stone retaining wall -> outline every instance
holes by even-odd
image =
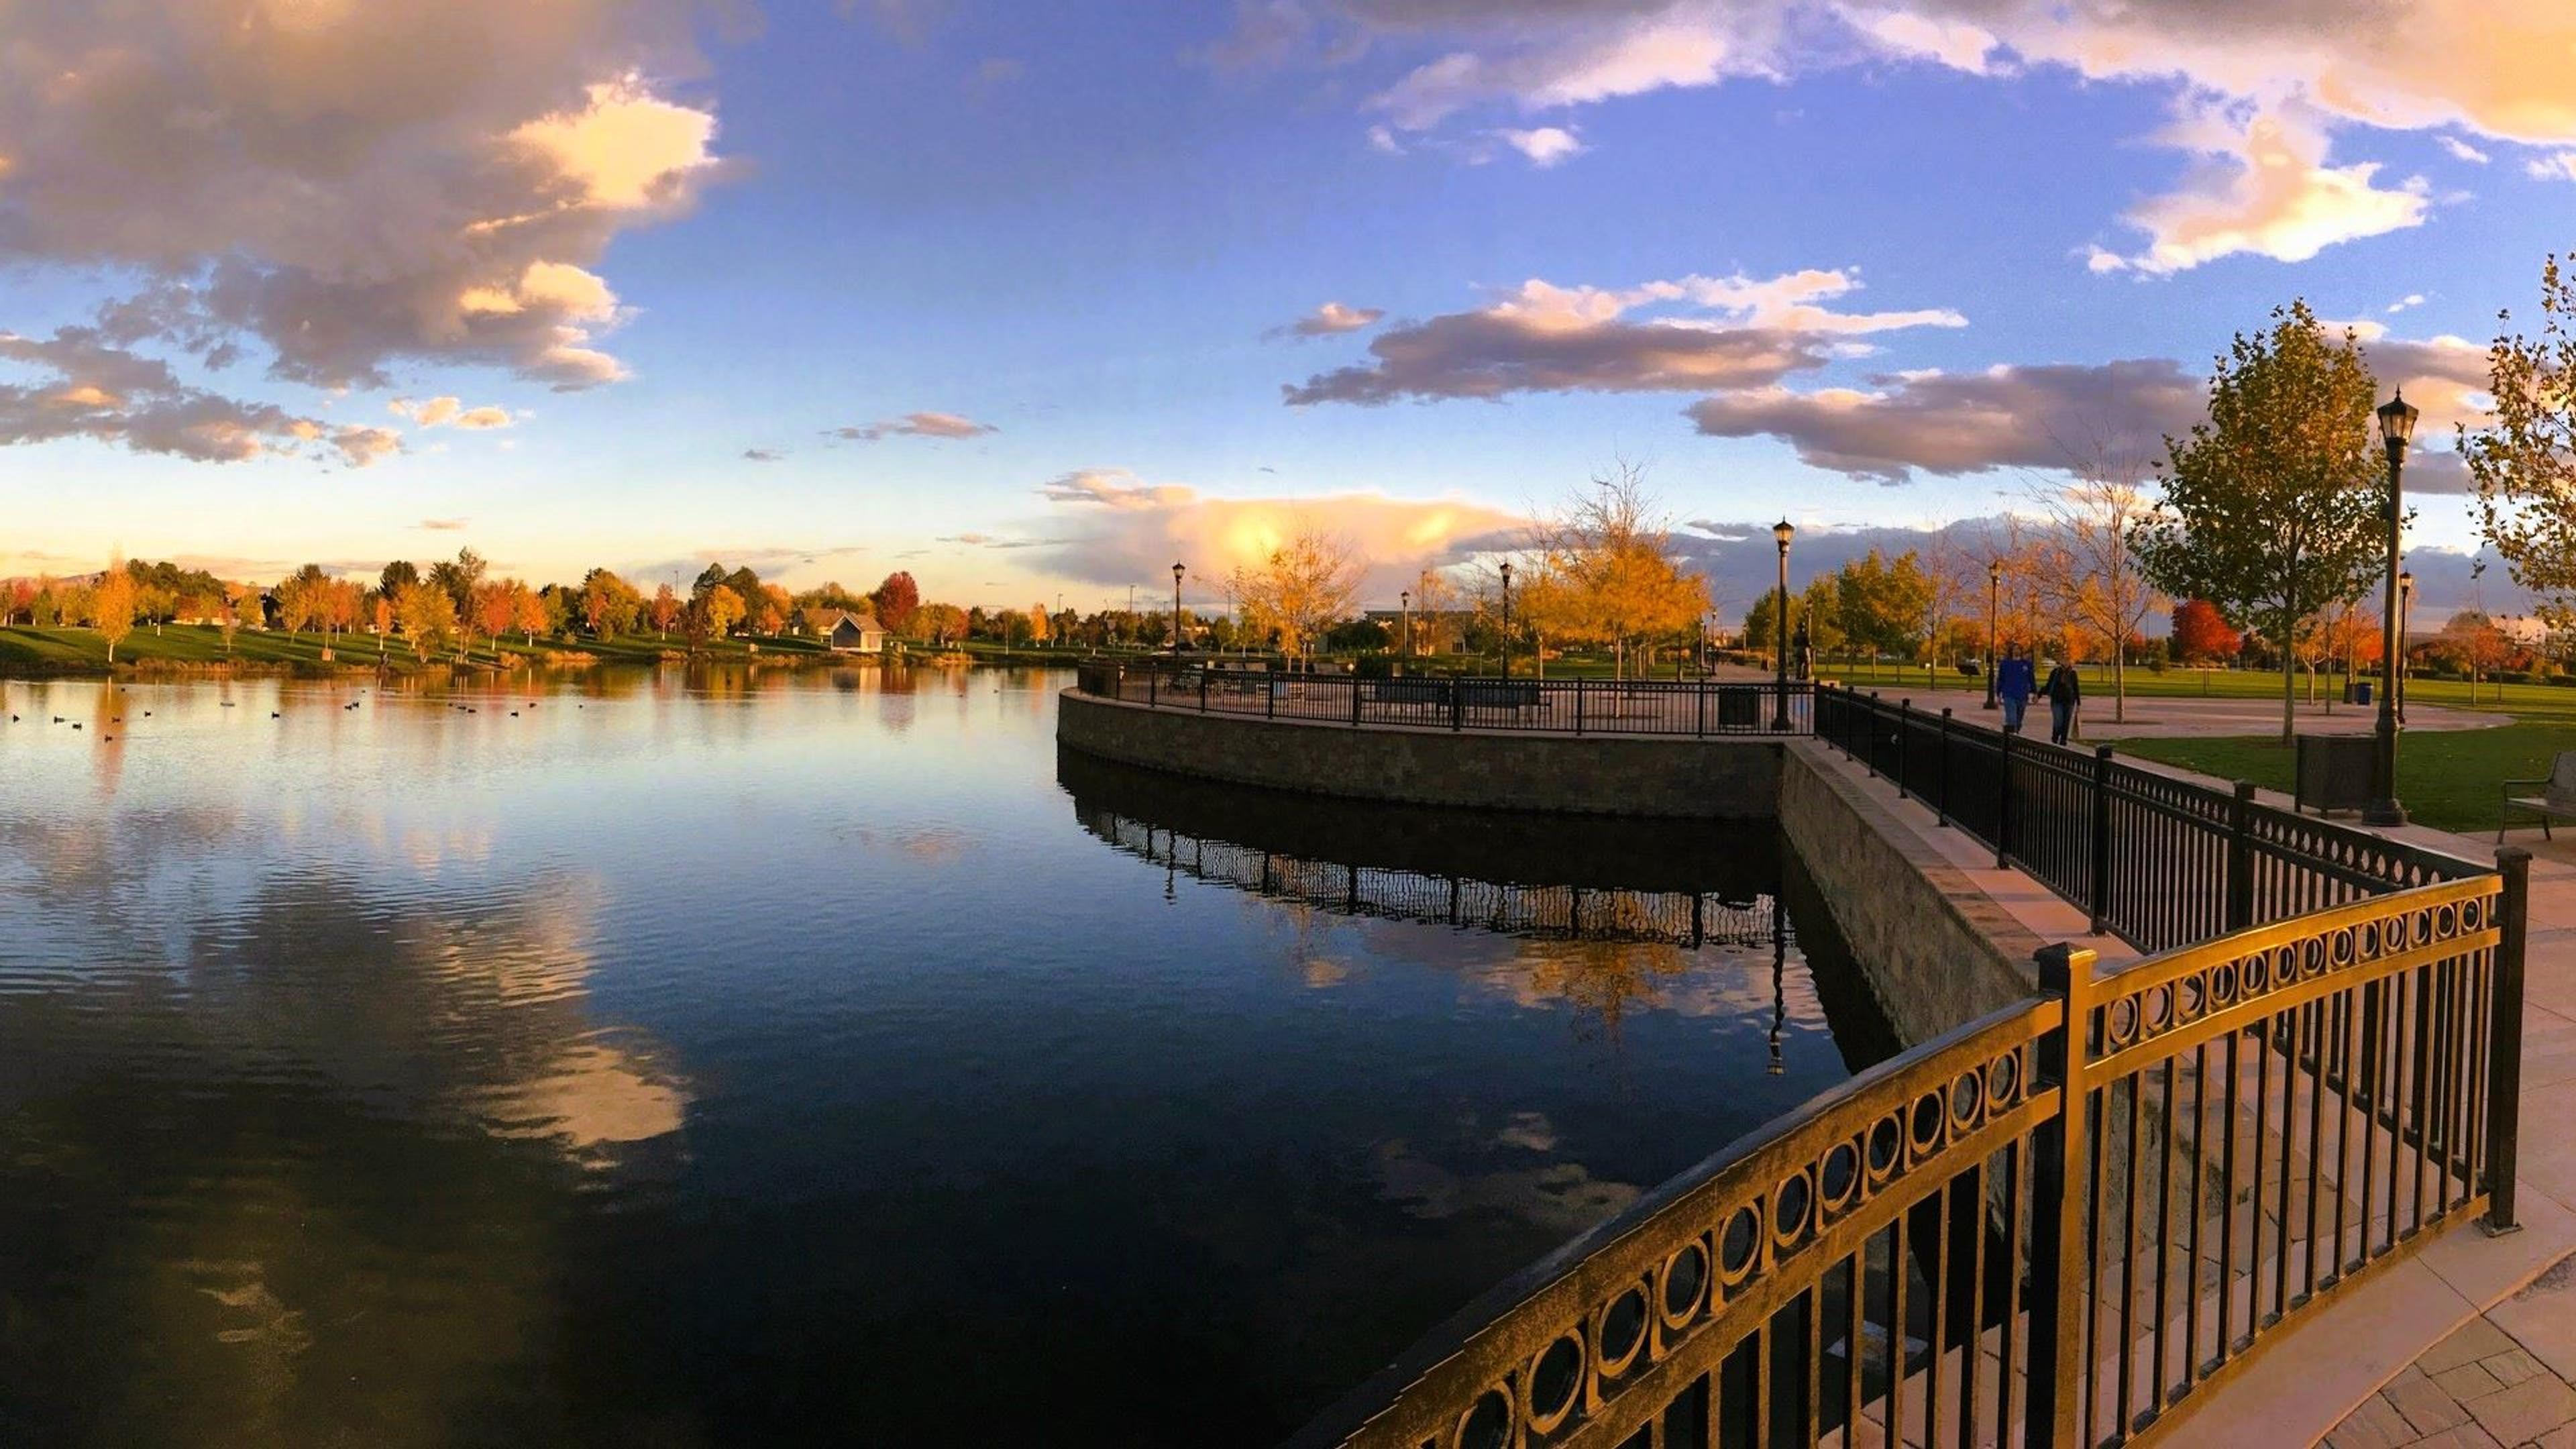
[[[1822,744],[1802,739],[1786,747],[1777,802],[1780,825],[1818,888],[1822,902],[1901,1042],[1917,1044],[2036,992],[2034,954],[2045,942],[1847,778]]]
[[[1101,758],[1210,779],[1355,798],[1471,808],[1675,818],[1769,820],[1779,797],[1781,743],[1755,739],[1661,739],[1551,733],[1507,734],[1344,726],[1148,708],[1067,691],[1059,699],[1058,742]]]

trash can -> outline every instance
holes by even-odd
[[[2366,679],[2353,681],[2350,687],[2352,695],[2351,702],[2358,705],[2367,706],[2372,705],[2374,701],[2375,682]]]
[[[2336,810],[2362,810],[2369,802],[2376,747],[2373,735],[2302,735],[2296,738],[2296,755],[2294,809],[2314,809],[2321,815]]]

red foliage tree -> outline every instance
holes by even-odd
[[[921,601],[917,585],[908,571],[898,571],[887,576],[869,597],[872,611],[881,625],[893,634],[905,634]]]
[[[2241,645],[2241,634],[2227,623],[2216,606],[2205,600],[2192,599],[2175,606],[2172,617],[2172,631],[2178,656],[2184,662],[2208,662],[2233,657]]]

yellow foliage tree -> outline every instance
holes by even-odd
[[[135,581],[122,558],[113,558],[94,591],[93,602],[98,630],[106,642],[108,662],[113,663],[117,645],[131,633],[137,606],[137,591]]]

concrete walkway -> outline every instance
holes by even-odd
[[[2463,1258],[2492,1259],[2498,1272],[2536,1263],[2536,1271],[2472,1305],[2479,1311],[2398,1372],[2331,1431],[2326,1440],[2335,1449],[2392,1449],[2400,1445],[2542,1446],[2546,1449],[2576,1449],[2576,1136],[2563,1129],[2565,1105],[2576,1092],[2576,840],[2548,843],[2534,830],[2508,837],[2533,851],[2532,918],[2527,948],[2519,1215],[2526,1230],[2510,1237],[2464,1243]],[[2466,854],[2465,842],[2445,847]]]
[[[2090,742],[2137,738],[2227,735],[2277,735],[2281,719],[2279,700],[2228,698],[2133,698],[2128,699],[2125,722],[2113,722],[2108,700],[2088,700],[2079,717],[2078,735]],[[2366,735],[2375,728],[2375,709],[2352,705],[2311,705],[2301,702],[2295,728],[2303,734]],[[2403,727],[2410,731],[2449,731],[2498,727],[2512,722],[2511,717],[2499,712],[2412,704]],[[2044,720],[2045,712],[2035,708],[2033,717]]]

